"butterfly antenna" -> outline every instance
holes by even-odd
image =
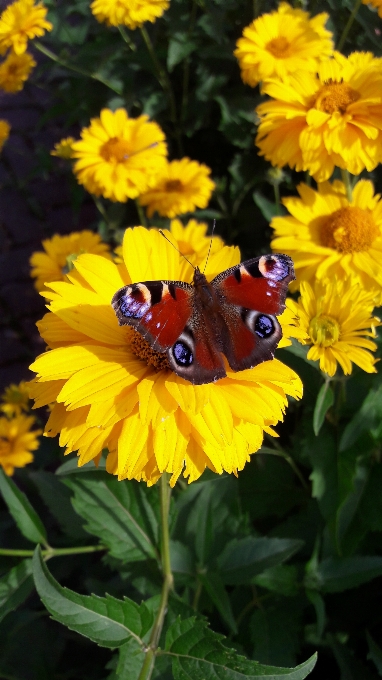
[[[172,242],[165,234],[160,228],[159,231],[159,232],[181,256],[189,263],[194,270],[195,270],[195,267],[188,259]]]
[[[214,232],[216,225],[216,219],[214,219],[213,222],[213,224],[211,236],[209,248],[207,255],[206,262],[203,270],[203,274],[207,266],[211,250]]]

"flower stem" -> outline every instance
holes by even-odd
[[[83,69],[73,65],[62,59],[57,55],[36,40],[33,42],[33,46],[46,56],[53,61],[69,70],[70,70],[83,76],[88,77],[101,83],[110,89],[118,95],[122,95],[122,91],[119,87],[118,89],[107,80],[100,76],[94,73],[89,72]]]
[[[161,597],[159,609],[152,629],[144,661],[139,675],[137,680],[150,680],[154,668],[155,656],[163,626],[166,612],[169,595],[173,587],[173,577],[171,569],[170,553],[169,525],[168,520],[171,491],[168,482],[168,475],[164,472],[160,479],[160,492],[161,526],[162,533],[161,542],[161,557],[163,581]]]
[[[350,204],[352,201],[352,189],[350,177],[348,170],[344,169],[341,169],[341,172],[342,180],[345,186],[346,191],[346,195],[349,202]]]
[[[41,551],[42,556],[48,558],[63,555],[69,555],[89,553],[103,550],[106,550],[106,547],[101,545],[94,546],[88,546],[64,548],[58,548],[56,549],[51,547]],[[0,548],[0,556],[17,557],[32,557],[34,553],[34,550],[22,549],[6,549]]]
[[[148,225],[145,213],[138,199],[135,199],[136,208],[137,210],[140,222],[141,225],[147,228],[149,226]]]
[[[337,46],[337,51],[341,51],[347,38],[349,32],[358,11],[361,5],[362,0],[356,0],[356,2],[348,20],[345,26]]]
[[[133,41],[132,41],[125,28],[125,26],[119,24],[118,29],[122,38],[126,44],[127,44],[131,51],[136,51],[136,46]]]

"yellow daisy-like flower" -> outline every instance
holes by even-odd
[[[329,57],[333,50],[332,33],[324,28],[329,15],[322,13],[310,19],[308,12],[292,8],[287,2],[281,2],[277,10],[267,14],[263,14],[244,29],[242,38],[237,41],[237,48],[234,53],[239,61],[242,80],[254,88],[260,81],[266,81],[272,78],[283,80],[287,80],[289,75],[298,70],[316,72],[319,61]]]
[[[42,432],[42,430],[32,430],[35,421],[35,417],[27,416],[22,414],[12,418],[0,417],[0,465],[4,470],[7,475],[13,475],[15,467],[18,468],[23,467],[33,461],[34,456],[31,452],[38,449],[39,443],[38,437]]]
[[[67,160],[71,159],[73,156],[73,145],[76,141],[73,137],[69,137],[61,139],[56,145],[55,143],[54,150],[50,152],[50,155],[58,157]]]
[[[161,279],[178,280],[181,268],[179,253],[156,231],[139,227],[126,230],[123,245],[124,267],[94,255],[82,255],[75,262],[75,270],[68,277],[70,282],[50,283],[50,311],[38,325],[41,334],[51,349],[39,357],[32,366],[38,377],[31,385],[31,396],[36,399],[36,407],[56,401],[46,427],[46,435],[53,436],[60,432],[60,444],[66,447],[66,453],[78,450],[79,466],[99,457],[103,448],[108,447],[107,470],[122,479],[135,479],[154,484],[164,471],[170,472],[172,486],[182,472],[192,483],[208,467],[218,473],[238,473],[261,444],[264,431],[274,433],[272,428],[283,416],[289,395],[299,398],[302,392],[301,381],[292,370],[275,359],[238,373],[228,370],[227,377],[215,383],[195,386],[169,371],[166,355],[155,353],[137,332],[119,325],[110,303],[115,291],[127,283]],[[239,261],[238,249],[225,247],[209,258],[206,273],[208,280]],[[192,280],[193,271],[190,264],[186,280]]]
[[[307,171],[318,181],[329,179],[336,165],[358,175],[363,169],[372,170],[382,161],[382,69],[379,61],[369,53],[354,53],[347,58],[335,53],[332,59],[319,64],[317,75],[299,71],[289,78],[288,83],[274,82],[264,83],[264,92],[273,99],[257,106],[257,112],[261,120],[256,141],[262,155],[278,168],[287,165],[299,171]]]
[[[88,230],[80,232],[73,232],[69,235],[63,236],[56,234],[50,239],[41,242],[45,252],[34,252],[29,260],[32,268],[31,275],[35,279],[35,286],[38,291],[46,290],[44,284],[54,281],[66,280],[67,273],[72,269],[74,260],[82,253],[94,253],[106,257],[111,258],[109,245],[103,242],[100,236]]]
[[[370,5],[374,8],[378,10],[378,14],[381,19],[382,17],[382,0],[362,0],[362,3],[366,5]]]
[[[28,385],[25,381],[21,381],[18,385],[14,384],[10,384],[4,391],[0,397],[0,401],[3,402],[0,406],[0,410],[9,417],[18,416],[23,412],[27,412],[29,409],[29,389]]]
[[[0,17],[0,53],[4,54],[8,48],[12,48],[16,54],[21,55],[26,51],[28,40],[44,35],[45,31],[52,31],[53,25],[45,19],[47,10],[42,3],[34,4],[34,0],[17,0],[3,11]]]
[[[9,136],[11,128],[8,122],[0,119],[0,152]]]
[[[175,160],[168,163],[159,176],[155,186],[139,197],[140,203],[144,206],[148,206],[147,213],[150,218],[156,210],[162,216],[173,218],[184,213],[193,211],[197,208],[206,208],[216,184],[209,177],[211,170],[205,165],[185,157],[180,160]]]
[[[329,283],[316,282],[313,289],[308,282],[301,283],[301,296],[297,302],[291,299],[287,299],[287,306],[295,315],[302,330],[306,332],[309,337],[302,343],[311,345],[306,358],[315,361],[319,361],[321,370],[331,376],[335,374],[338,362],[346,375],[351,374],[353,362],[367,373],[376,373],[376,360],[370,352],[376,350],[377,344],[368,338],[376,336],[375,327],[381,325],[380,320],[372,315],[374,304],[374,295],[348,279],[340,281],[336,279]]]
[[[166,167],[167,148],[163,131],[155,122],[149,122],[148,116],[143,115],[135,119],[129,118],[126,110],[121,108],[113,112],[108,109],[103,109],[99,118],[92,119],[89,127],[82,130],[81,135],[83,139],[72,144],[72,157],[78,159],[74,166],[74,171],[80,184],[83,184],[90,193],[101,195],[113,201],[125,202],[130,198],[135,198],[154,185],[158,177]]]
[[[7,57],[0,65],[0,88],[7,92],[14,93],[22,90],[24,83],[28,78],[36,63],[32,56],[26,52],[20,55],[16,54],[15,52],[11,52]]]
[[[271,245],[274,251],[288,254],[294,261],[297,281],[292,284],[296,289],[303,280],[312,282],[316,279],[332,279],[335,275],[339,280],[348,276],[360,282],[365,289],[381,292],[382,282],[382,202],[379,194],[374,194],[373,184],[368,180],[361,180],[354,186],[351,204],[347,199],[344,184],[339,181],[322,183],[316,191],[305,184],[299,184],[298,189],[300,196],[286,198],[282,200],[291,215],[273,218],[271,225],[276,233]]]
[[[90,6],[91,11],[99,22],[104,22],[112,26],[126,25],[129,29],[135,29],[143,25],[144,22],[149,21],[153,23],[157,18],[162,16],[163,12],[169,8],[169,0],[94,0]]]

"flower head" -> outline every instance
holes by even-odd
[[[332,33],[324,28],[328,17],[326,13],[320,14],[311,19],[308,13],[299,9],[295,9],[285,2],[281,2],[277,10],[260,16],[244,29],[242,38],[237,41],[237,48],[234,53],[239,61],[243,81],[253,87],[257,85],[259,81],[265,81],[273,78],[287,81],[289,75],[298,70],[315,72],[320,61],[330,56],[333,49]]]
[[[27,412],[29,409],[29,387],[25,381],[21,381],[18,385],[14,384],[10,384],[4,391],[0,398],[1,403],[0,410],[9,417],[18,416],[23,412]]]
[[[11,127],[7,121],[0,119],[0,152],[9,136]]]
[[[156,184],[139,198],[141,204],[148,207],[147,213],[150,218],[156,210],[160,215],[172,218],[185,213],[194,211],[196,207],[203,208],[207,206],[215,185],[209,176],[212,171],[205,165],[185,157],[180,160],[169,161],[158,178]]]
[[[227,377],[215,383],[194,386],[169,370],[165,355],[154,352],[140,334],[119,324],[110,303],[115,292],[122,286],[132,282],[161,279],[177,280],[182,272],[186,280],[192,280],[193,268],[183,269],[183,257],[156,231],[140,227],[126,230],[123,245],[124,266],[119,266],[96,255],[82,255],[74,262],[75,270],[68,275],[69,282],[50,283],[50,311],[37,326],[51,350],[38,357],[32,368],[38,375],[30,387],[37,406],[56,401],[45,430],[48,436],[60,435],[60,444],[67,447],[65,452],[78,451],[80,466],[92,459],[98,460],[103,448],[108,447],[107,470],[122,479],[132,478],[154,484],[164,470],[172,474],[172,485],[183,471],[190,482],[198,478],[207,466],[217,473],[241,470],[250,456],[261,444],[264,431],[272,433],[272,427],[283,417],[288,395],[301,396],[301,382],[295,373],[276,359],[238,373],[227,370]],[[239,261],[238,249],[225,247],[209,257],[206,273],[208,280]]]
[[[67,160],[73,157],[73,149],[72,147],[76,140],[72,137],[62,138],[56,145],[55,143],[54,150],[50,152],[51,155]]]
[[[163,12],[169,8],[169,0],[94,0],[90,6],[91,10],[95,17],[99,22],[104,22],[111,26],[126,25],[129,29],[134,29],[141,26],[144,22],[149,21],[153,23],[157,18],[162,16]]]
[[[164,133],[156,123],[148,121],[148,116],[142,115],[135,119],[129,118],[125,109],[120,108],[113,112],[108,109],[103,109],[99,118],[92,119],[89,127],[82,130],[81,134],[82,140],[72,144],[72,157],[78,159],[74,166],[74,171],[80,184],[83,184],[90,193],[101,195],[113,201],[126,202],[128,198],[135,198],[153,186],[166,165],[167,150]]]
[[[66,275],[73,267],[73,263],[77,256],[83,253],[93,253],[109,257],[109,247],[107,243],[102,242],[100,236],[88,230],[80,232],[73,232],[69,235],[63,236],[56,234],[50,239],[46,239],[42,243],[45,252],[34,252],[29,260],[32,267],[31,275],[35,279],[35,286],[38,291],[45,291],[45,284],[54,281],[66,280]]]
[[[349,170],[353,174],[358,174],[364,169],[373,170],[382,158],[382,74],[381,61],[369,53],[354,53],[347,58],[335,52],[333,58],[319,64],[317,74],[298,71],[285,83],[273,81],[265,84],[263,90],[273,98],[257,107],[257,112],[261,120],[256,141],[262,155],[274,165],[280,167],[287,165],[299,171],[308,171],[318,182],[330,178],[335,166]]]
[[[38,436],[43,432],[40,430],[32,430],[36,418],[22,414],[12,418],[0,417],[0,465],[4,470],[7,475],[12,475],[15,467],[23,467],[34,460],[31,452],[37,449],[39,445]]]
[[[16,54],[15,52],[11,52],[7,57],[0,65],[0,88],[7,92],[14,93],[22,90],[24,83],[28,78],[32,70],[36,66],[36,62],[30,54],[26,52],[20,55]]]
[[[291,299],[287,299],[287,306],[295,315],[302,330],[307,333],[307,339],[302,343],[311,345],[307,358],[314,361],[319,361],[321,370],[331,376],[335,375],[338,362],[346,375],[352,373],[352,362],[368,373],[374,373],[376,360],[371,353],[376,350],[377,344],[368,338],[376,336],[375,327],[381,325],[379,318],[371,316],[375,301],[373,294],[365,291],[360,285],[356,286],[351,280],[336,280],[326,283],[316,282],[313,288],[306,282],[301,283],[301,296],[297,302]]]
[[[273,218],[271,225],[275,231],[274,239],[271,244],[274,251],[287,253],[294,261],[297,281],[295,288],[304,280],[325,279],[352,277],[361,283],[365,289],[380,291],[382,284],[382,202],[379,194],[374,195],[374,185],[368,180],[361,180],[354,186],[351,204],[347,199],[344,184],[339,181],[322,183],[316,191],[304,184],[297,186],[301,198],[291,197],[282,200],[291,215]]]
[[[26,51],[28,39],[44,35],[45,31],[52,31],[53,25],[45,19],[47,10],[42,3],[34,4],[34,0],[16,0],[3,11],[0,17],[0,53],[4,54],[8,48],[12,48],[16,54],[21,55]]]

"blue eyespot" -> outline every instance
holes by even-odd
[[[273,321],[267,316],[263,315],[259,315],[256,319],[255,323],[255,327],[254,329],[256,334],[261,338],[266,338],[273,334],[275,329]]]
[[[188,367],[193,363],[193,356],[192,352],[188,346],[182,341],[178,340],[173,346],[173,355],[175,360],[178,365]]]

